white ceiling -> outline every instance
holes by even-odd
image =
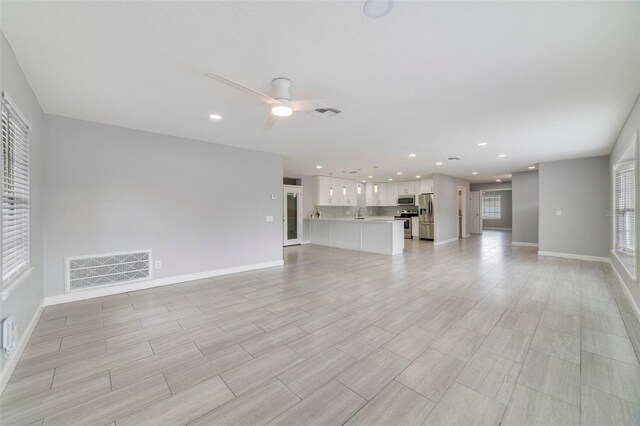
[[[2,28],[42,106],[48,113],[276,153],[285,156],[285,175],[318,175],[315,165],[323,165],[322,174],[363,169],[357,174],[345,175],[362,179],[374,174],[375,180],[398,179],[397,170],[406,178],[438,172],[477,181],[508,177],[509,173],[545,161],[607,154],[640,89],[640,7],[638,2],[398,2],[391,15],[375,21],[362,14],[362,1],[230,2],[3,2]],[[255,99],[203,76],[209,70],[270,94],[270,80],[284,75],[293,81],[292,99],[330,99],[326,106],[337,106],[344,113],[326,120],[302,112],[281,120],[270,132],[261,131],[268,107]],[[207,118],[214,111],[225,117],[218,123]],[[463,159],[454,163],[445,160],[452,155]],[[480,149],[476,143],[484,140],[490,144]]]

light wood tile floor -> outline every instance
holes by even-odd
[[[47,307],[0,401],[1,425],[51,424],[58,425],[112,424],[119,425],[252,425],[275,424],[306,425],[580,425],[640,425],[640,326],[608,264],[536,256],[535,248],[511,247],[509,232],[489,231],[462,241],[434,248],[428,241],[407,240],[405,254],[394,257],[310,246],[284,248],[285,266],[55,306]]]

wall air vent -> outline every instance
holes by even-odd
[[[450,158],[446,158],[450,161],[457,161],[462,160],[458,157],[448,157]]]
[[[333,108],[317,108],[310,112],[312,115],[323,118],[329,118],[336,115],[341,113],[341,111],[337,109]]]
[[[142,280],[152,279],[152,250],[140,250],[129,252],[123,252],[65,258],[66,292],[91,288],[117,285]]]

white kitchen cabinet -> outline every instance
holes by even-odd
[[[332,204],[332,198],[330,189],[332,185],[331,178],[322,176],[313,176],[313,199],[314,205],[323,206]]]
[[[419,237],[419,217],[416,216],[411,218],[412,222],[412,236],[415,237]]]
[[[399,196],[408,195],[415,195],[415,188],[414,181],[409,181],[407,182],[399,182],[398,185],[398,194]]]
[[[346,205],[349,206],[357,206],[357,187],[358,183],[356,181],[348,179],[343,179],[346,181],[347,191]]]
[[[420,182],[420,193],[434,193],[434,185],[432,177],[427,179],[422,179]]]
[[[387,200],[386,205],[389,206],[397,206],[398,190],[398,183],[396,182],[389,182],[387,185]]]
[[[374,192],[376,192],[376,185],[377,187],[377,197],[376,201],[378,206],[385,206],[387,205],[387,201],[388,187],[387,183],[378,183],[374,184]]]

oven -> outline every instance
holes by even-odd
[[[404,238],[407,239],[412,239],[412,221],[411,217],[397,216],[394,217],[395,220],[400,220],[404,221]]]

